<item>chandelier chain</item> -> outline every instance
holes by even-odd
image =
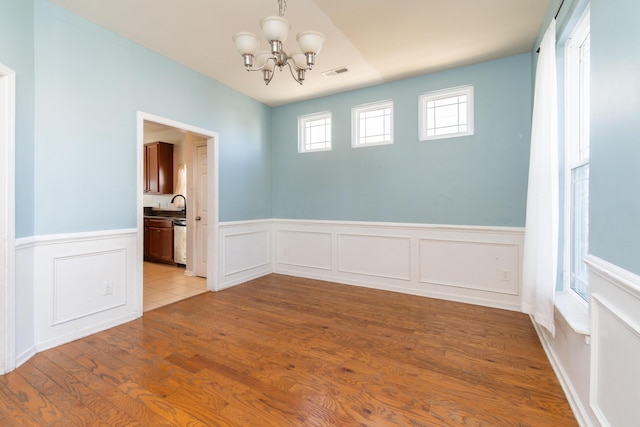
[[[285,0],[277,0],[278,2],[279,15],[280,17],[284,17],[284,13],[286,12],[287,6],[287,1]]]

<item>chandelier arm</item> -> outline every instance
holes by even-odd
[[[275,56],[268,57],[264,64],[259,67],[253,68],[246,67],[246,70],[249,71],[262,71],[266,66],[269,60],[274,60],[274,69],[277,62]]]
[[[286,64],[287,64],[291,74],[295,81],[299,83],[301,86],[303,83],[303,81],[298,78],[294,73],[293,68],[295,67],[297,72],[298,70],[299,69],[291,64],[291,60],[288,60]]]
[[[271,70],[270,70],[268,78],[264,78],[265,85],[269,85],[273,78],[275,74],[275,68]]]

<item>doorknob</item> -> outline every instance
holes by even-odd
[[[200,215],[199,217],[198,215],[195,219],[196,221],[200,221],[201,219]]]

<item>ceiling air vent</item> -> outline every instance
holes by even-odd
[[[323,75],[327,78],[334,77],[334,76],[348,72],[348,68],[344,67],[339,67],[341,68],[338,68],[322,72]]]

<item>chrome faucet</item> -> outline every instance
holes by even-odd
[[[174,203],[175,199],[178,197],[182,197],[184,200],[184,207],[183,211],[186,215],[186,207],[187,205],[185,196],[184,196],[181,194],[177,194],[171,199],[170,203]]]

